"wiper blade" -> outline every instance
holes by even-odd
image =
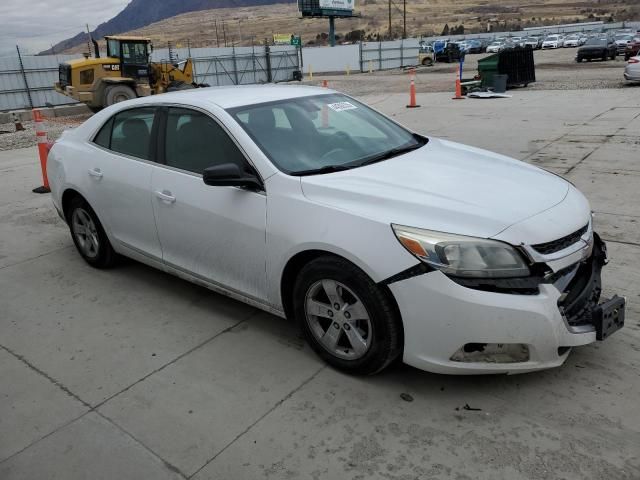
[[[363,166],[368,165],[382,161],[420,148],[425,145],[422,143],[418,143],[407,146],[395,148],[377,155],[370,157],[363,161],[358,164],[358,166]]]
[[[299,171],[291,172],[291,175],[298,176],[303,176],[319,174],[332,173],[347,170],[355,167],[354,166],[336,165],[327,165],[319,168]]]

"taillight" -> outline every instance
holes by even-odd
[[[640,60],[637,58],[630,58],[628,62],[630,64],[640,63]]]

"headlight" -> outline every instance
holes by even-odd
[[[520,253],[510,245],[499,241],[444,233],[396,225],[392,225],[393,230],[400,243],[412,254],[432,267],[452,276],[491,278],[520,277],[529,275],[529,269]]]

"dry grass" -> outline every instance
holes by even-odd
[[[484,0],[430,0],[417,2],[407,2],[407,32],[409,36],[440,34],[445,24],[451,26],[463,24],[467,32],[474,30],[486,30],[488,24],[498,25],[497,30],[504,30],[505,21],[508,26],[535,24],[569,23],[577,20],[586,21],[591,14],[608,18],[611,14],[617,20],[640,16],[640,7],[637,0],[609,0],[574,2],[561,2],[557,0],[542,0],[538,3],[522,0],[511,0],[507,6]],[[128,33],[150,37],[159,48],[171,40],[176,46],[186,46],[187,38],[193,47],[224,45],[222,26],[224,21],[228,45],[249,45],[262,42],[274,33],[293,33],[301,35],[305,43],[316,39],[316,35],[328,31],[328,19],[300,19],[296,3],[253,7],[215,9],[179,15]],[[348,31],[362,29],[368,34],[386,35],[388,31],[388,0],[356,0],[356,11],[362,15],[358,18],[336,20],[336,31],[343,35]],[[392,6],[392,24],[395,32],[401,33],[402,17],[402,1],[394,0],[397,6]],[[75,53],[83,52],[85,45],[68,50]],[[218,41],[215,27],[216,21],[218,25]]]

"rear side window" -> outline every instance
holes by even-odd
[[[115,152],[124,154],[147,160],[151,160],[151,133],[156,111],[156,108],[142,108],[127,110],[114,115],[109,148]],[[97,135],[100,137],[102,132]],[[96,144],[98,139],[96,136]]]
[[[111,134],[113,122],[113,116],[101,129],[94,139],[94,143],[105,148],[109,149],[110,147]]]
[[[210,117],[200,112],[181,108],[169,108],[167,123],[165,146],[166,165],[199,174],[209,167],[226,163],[235,163],[244,171],[248,166],[244,156],[234,142],[220,125]]]

